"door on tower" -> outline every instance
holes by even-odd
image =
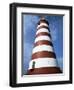
[[[33,70],[35,67],[35,61],[33,61],[32,68]]]

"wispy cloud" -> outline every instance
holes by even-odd
[[[51,26],[49,26],[52,37],[52,40],[55,41],[56,41],[57,37],[57,33],[56,26],[52,24],[49,25]]]
[[[31,59],[33,46],[31,43],[24,43],[23,52],[23,61],[24,73],[26,73],[29,66],[29,63]],[[27,68],[27,69],[26,70],[26,68]]]
[[[60,58],[57,58],[58,65],[62,71],[63,69],[63,57],[59,57]]]

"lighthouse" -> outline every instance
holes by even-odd
[[[42,17],[39,21],[37,25],[37,29],[35,37],[34,46],[32,52],[32,56],[29,64],[28,73],[29,75],[38,74],[51,74],[62,73],[60,69],[57,64],[56,54],[55,54],[53,45],[52,40],[53,35],[52,37],[51,37],[49,25],[48,21],[44,18]]]

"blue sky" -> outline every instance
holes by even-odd
[[[39,22],[40,16],[38,15],[24,14],[23,15],[23,74],[26,74],[29,66],[29,63],[31,59],[32,51],[35,38],[36,29],[37,25],[38,20]],[[54,51],[56,54],[58,65],[61,69],[62,71],[63,67],[63,16],[53,15],[46,15],[44,16],[49,23],[49,26],[52,38],[52,42],[54,47]]]

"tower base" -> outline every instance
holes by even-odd
[[[39,74],[53,74],[58,73],[62,73],[62,72],[59,67],[44,67],[42,68],[37,68],[31,69],[28,71],[28,75]]]

